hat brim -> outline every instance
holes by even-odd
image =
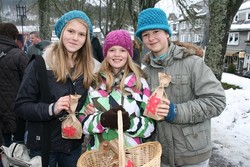
[[[171,38],[172,34],[171,30],[170,30],[168,25],[157,24],[153,24],[151,25],[144,26],[136,31],[136,36],[142,40],[141,33],[148,30],[159,29],[167,31],[167,32]]]

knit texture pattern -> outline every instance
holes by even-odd
[[[93,32],[93,28],[91,22],[89,18],[84,12],[76,10],[74,10],[69,12],[68,12],[63,15],[56,23],[54,27],[55,33],[58,38],[60,38],[61,34],[62,31],[65,26],[70,20],[74,19],[79,18],[83,20],[87,23],[89,31],[90,39],[92,39]]]
[[[106,57],[107,53],[108,50],[113,46],[120,46],[126,49],[129,53],[132,58],[133,56],[133,45],[129,32],[125,30],[114,30],[107,34],[103,47],[103,56]]]
[[[166,14],[164,11],[158,8],[148,8],[139,13],[138,20],[138,24],[136,34],[136,36],[142,40],[142,38],[141,34],[143,31],[157,29],[161,29],[166,31],[169,35],[171,38],[172,32],[169,26]]]

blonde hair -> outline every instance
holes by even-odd
[[[53,44],[50,46],[52,49],[52,55],[47,56],[46,61],[47,64],[52,70],[57,82],[60,82],[65,83],[67,79],[67,76],[70,75],[72,79],[73,80],[77,79],[79,76],[83,75],[83,87],[85,88],[89,88],[93,80],[93,71],[94,65],[92,53],[92,49],[88,26],[86,22],[85,23],[82,19],[76,18],[78,19],[71,19],[77,21],[81,23],[85,26],[87,27],[87,32],[86,40],[83,46],[71,56],[73,57],[75,64],[75,71],[72,73],[70,73],[71,70],[67,63],[68,59],[68,54],[66,49],[63,43],[63,33],[68,25],[71,21],[69,21],[63,29],[62,31],[62,35],[58,43]]]
[[[143,73],[141,69],[138,65],[134,63],[131,57],[132,56],[128,56],[127,62],[125,65],[124,69],[124,73],[122,77],[120,84],[119,82],[119,87],[123,94],[124,93],[125,95],[124,83],[125,79],[131,72],[135,75],[136,81],[135,89],[138,90],[140,90],[142,86],[141,84],[141,80],[140,80],[143,75],[142,75]],[[98,90],[103,82],[102,74],[104,74],[106,79],[106,88],[107,92],[110,92],[112,88],[112,86],[115,80],[114,74],[112,72],[112,68],[107,59],[104,59],[101,65],[100,69],[97,73],[96,78],[96,86]]]

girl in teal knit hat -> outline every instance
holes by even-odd
[[[50,143],[49,164],[44,166],[57,167],[76,167],[78,158],[79,158],[82,152],[82,146],[84,135],[79,139],[68,139],[62,138],[62,133],[61,126],[62,122],[60,118],[67,117],[72,108],[70,95],[80,95],[76,109],[76,113],[81,109],[85,101],[89,87],[93,79],[93,73],[94,63],[92,55],[92,49],[90,40],[92,35],[92,25],[87,15],[81,11],[71,11],[66,13],[59,19],[55,25],[55,32],[59,39],[59,41],[50,45],[45,51],[43,55],[46,64],[47,70],[49,90],[48,90],[51,95],[50,103],[41,102],[40,92],[45,90],[39,90],[39,83],[37,78],[42,77],[36,74],[36,61],[31,61],[28,65],[17,97],[15,110],[20,117],[28,121],[28,137],[27,146],[29,147],[31,157],[42,154],[43,133],[44,131],[43,126],[43,122],[50,121],[51,128],[45,130],[50,134]]]
[[[138,27],[135,35],[140,38],[145,46],[150,52],[144,56],[142,63],[146,66],[143,70],[148,76],[147,80],[152,91],[159,85],[158,73],[164,73],[171,76],[171,81],[168,87],[165,89],[168,99],[162,99],[156,109],[156,113],[165,119],[160,121],[156,121],[156,132],[153,140],[159,141],[162,145],[163,150],[162,155],[161,167],[173,167],[177,166],[188,167],[208,167],[209,159],[212,153],[211,132],[211,118],[220,115],[226,106],[226,102],[224,90],[220,83],[216,78],[211,69],[204,63],[203,59],[195,55],[189,49],[174,44],[170,39],[172,33],[168,24],[166,14],[163,10],[156,8],[149,8],[140,12],[138,16]]]

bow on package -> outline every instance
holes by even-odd
[[[70,110],[67,112],[69,113],[65,118],[64,116],[63,121],[61,127],[62,138],[69,139],[81,139],[82,135],[82,128],[81,124],[77,118],[76,115],[75,111],[78,103],[78,99],[82,96],[80,95],[70,95]]]
[[[144,116],[150,117],[151,118],[155,120],[162,120],[165,118],[162,116],[158,116],[158,114],[156,112],[157,105],[161,103],[161,99],[167,99],[167,95],[165,91],[165,88],[168,87],[169,84],[171,80],[171,76],[165,73],[160,73],[162,72],[158,73],[159,85],[152,94],[149,98],[149,99],[144,112]]]

